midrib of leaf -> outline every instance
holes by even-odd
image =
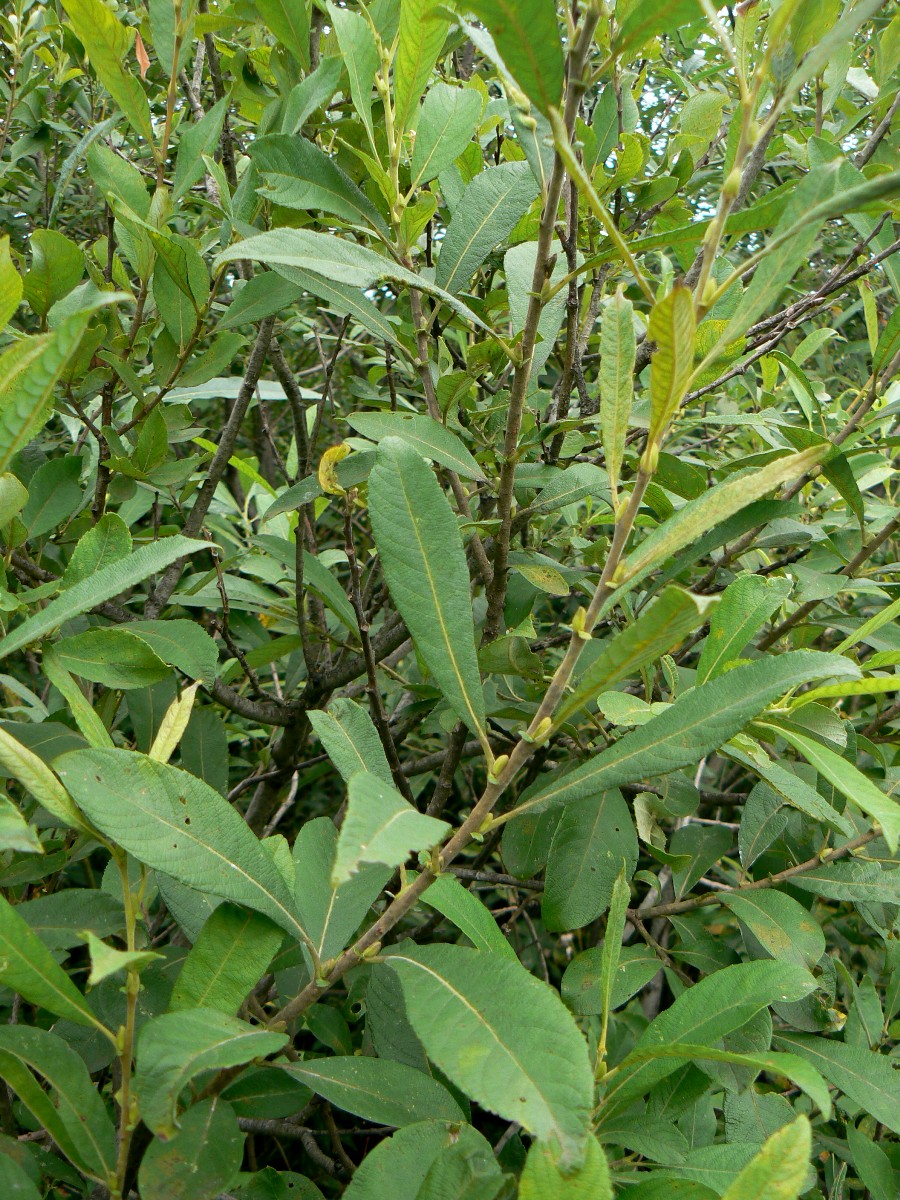
[[[457,261],[444,285],[447,291],[452,293],[453,286],[457,275],[461,268],[465,259],[475,240],[495,213],[506,201],[517,180],[513,179],[497,199],[495,204],[487,211],[482,221],[477,225],[468,241],[463,246],[457,257]]]
[[[213,989],[213,985],[219,980],[224,973],[226,966],[241,948],[241,939],[248,926],[252,923],[252,918],[248,915],[244,915],[242,928],[236,933],[233,941],[224,955],[220,955],[216,966],[207,979],[205,987],[191,1007],[196,1009],[205,1007],[204,1001]]]
[[[545,108],[549,107],[555,100],[551,100],[547,93],[541,68],[532,46],[532,39],[520,21],[518,5],[507,0],[495,0],[497,7],[502,10],[511,27],[515,30],[520,46],[524,51],[532,71],[534,80],[539,89]]]
[[[323,180],[301,180],[300,181],[325,194],[349,206],[352,210],[365,219],[367,225],[374,227],[373,213],[365,209],[358,197],[354,195],[352,181],[348,181],[349,185],[348,193],[340,192]],[[273,176],[277,179],[284,179],[290,182],[297,182],[299,177],[290,175],[279,171],[266,170],[260,173],[264,175]]]
[[[883,1098],[887,1102],[892,1105],[897,1104],[897,1097],[879,1087],[877,1080],[873,1080],[870,1073],[860,1074],[855,1068],[836,1058],[832,1058],[820,1051],[815,1045],[808,1042],[796,1043],[792,1042],[789,1035],[780,1036],[776,1031],[776,1039],[797,1049],[799,1044],[804,1048],[801,1057],[811,1056],[833,1068],[837,1067],[843,1072],[857,1080],[869,1091],[876,1090]],[[876,1055],[890,1065],[890,1060],[876,1051],[866,1050],[861,1052],[872,1055]],[[827,1079],[827,1072],[820,1067],[820,1071]],[[839,1084],[834,1084],[839,1090],[843,1091]]]
[[[459,665],[453,643],[448,633],[443,611],[431,566],[422,541],[402,469],[398,468],[396,473],[416,539],[428,584],[431,592],[434,608],[449,662],[450,662],[468,712],[473,723],[473,730],[481,731],[481,723],[472,705],[468,690]]]
[[[542,1102],[548,1116],[552,1117],[552,1112],[539,1085],[510,1047],[502,1040],[494,1028],[471,1002],[434,969],[419,961],[400,955],[391,955],[391,958],[396,958],[421,970],[432,978],[464,1006],[477,1020],[483,1029],[519,1070],[532,1086]],[[557,1122],[553,1120],[554,1127]]]
[[[440,130],[439,135],[435,138],[428,156],[420,166],[418,173],[414,182],[413,186],[417,185],[420,180],[434,158],[447,131],[451,125],[455,115],[455,109],[447,108],[447,118],[444,125]]]
[[[23,961],[30,970],[40,977],[50,992],[65,1002],[65,1007],[70,1009],[75,1008],[91,1021],[95,1028],[100,1031],[114,1042],[115,1038],[110,1032],[94,1015],[82,1000],[81,1004],[59,986],[55,980],[47,976],[38,964],[27,957],[16,943],[0,932],[0,944],[12,960]]]

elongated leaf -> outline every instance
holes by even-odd
[[[883,792],[855,766],[826,746],[779,724],[777,728],[778,734],[803,755],[806,760],[830,783],[854,804],[878,822],[891,850],[896,851],[900,837],[900,807],[894,799]]]
[[[433,1062],[458,1086],[482,1106],[520,1124],[535,1137],[558,1140],[564,1167],[579,1163],[585,1151],[592,1098],[592,1083],[586,1043],[557,995],[516,964],[492,954],[447,945],[423,947],[391,953],[386,959],[401,980],[408,1018]]]
[[[55,760],[61,779],[91,820],[137,860],[190,886],[261,912],[295,937],[306,937],[294,913],[288,889],[273,862],[237,811],[215,790],[191,774],[137,753],[118,750],[75,750]]]
[[[137,1067],[134,1084],[143,1121],[157,1134],[166,1137],[173,1136],[178,1126],[177,1104],[180,1093],[195,1076],[204,1071],[238,1065],[278,1051],[287,1041],[287,1034],[265,1031],[211,1009],[199,1009],[183,1012],[173,1012],[151,1019],[141,1029],[137,1046]]]
[[[328,212],[357,224],[365,224],[386,233],[388,228],[374,205],[332,158],[313,143],[301,137],[276,134],[261,138],[252,145],[252,158],[265,184],[258,189],[259,194],[287,208]]]
[[[889,1057],[878,1052],[812,1035],[785,1031],[774,1034],[776,1043],[807,1060],[856,1105],[861,1107],[897,1134],[900,1123],[900,1079]]]
[[[89,834],[95,833],[65,789],[44,761],[35,753],[16,739],[7,729],[0,728],[0,765],[8,775],[17,780],[55,817],[63,824]]]
[[[173,201],[182,198],[203,175],[206,169],[202,155],[213,153],[220,137],[227,108],[227,98],[223,97],[202,116],[200,120],[186,128],[180,137],[172,190]]]
[[[182,1119],[180,1128],[166,1142],[154,1138],[141,1159],[138,1177],[141,1195],[199,1200],[214,1200],[238,1175],[243,1155],[245,1136],[240,1129],[233,1108],[223,1099],[217,1097],[199,1102],[188,1109]]]
[[[504,63],[521,89],[537,108],[545,114],[560,101],[564,72],[563,56],[553,0],[467,0],[464,7],[475,14],[487,28]]]
[[[655,343],[656,349],[651,359],[650,380],[650,395],[651,411],[648,443],[656,443],[661,439],[669,423],[677,412],[685,393],[693,365],[696,324],[691,290],[683,285],[676,285],[669,294],[656,304],[650,313],[647,336]]]
[[[753,575],[748,573],[740,576],[726,588],[719,605],[711,619],[709,633],[704,644],[698,665],[698,678],[701,682],[721,674],[730,660],[738,657],[753,636],[780,605],[790,592],[791,584],[789,579]]]
[[[43,855],[45,850],[36,830],[29,825],[17,808],[7,797],[0,795],[0,850],[11,850],[21,853]]]
[[[341,776],[348,784],[352,776],[360,772],[368,772],[392,787],[392,775],[381,741],[371,719],[364,709],[351,700],[338,698],[330,704],[328,712],[312,711],[308,714],[312,727]]]
[[[39,1028],[17,1025],[0,1027],[0,1074],[70,1161],[94,1179],[104,1182],[115,1174],[115,1132],[99,1092],[93,1083],[82,1057],[58,1036]],[[52,1089],[49,1095],[40,1085],[32,1070]]]
[[[449,24],[445,17],[436,12],[432,0],[400,0],[399,38],[394,64],[395,127],[401,135],[409,126],[447,35]]]
[[[608,1164],[603,1150],[596,1138],[592,1137],[588,1139],[584,1163],[575,1171],[562,1172],[552,1148],[539,1142],[532,1143],[519,1184],[518,1200],[545,1200],[551,1196],[558,1200],[612,1200],[613,1193]]]
[[[363,867],[346,882],[334,887],[331,881],[337,847],[338,832],[332,820],[322,816],[306,822],[298,834],[293,847],[295,870],[295,900],[297,911],[320,959],[332,958],[345,947],[392,874],[392,868],[376,865]]]
[[[620,288],[604,310],[601,324],[600,347],[601,360],[599,377],[601,427],[605,460],[610,486],[615,493],[618,485],[634,391],[634,369],[636,346],[634,327],[633,306]]]
[[[489,1163],[495,1161],[489,1144],[483,1136],[467,1124],[432,1121],[423,1121],[400,1129],[392,1136],[381,1140],[359,1166],[345,1193],[346,1200],[416,1200],[431,1196],[458,1197],[458,1192],[442,1187],[441,1191],[427,1191],[432,1179],[431,1172],[438,1171],[447,1160],[461,1153],[469,1161]]]
[[[378,442],[389,436],[395,436],[407,441],[422,455],[454,471],[462,477],[485,481],[483,471],[457,435],[429,416],[422,414],[409,414],[372,412],[351,414],[347,419],[350,426],[366,437]]]
[[[471,324],[482,329],[488,328],[474,312],[443,287],[429,282],[428,278],[410,271],[371,249],[329,233],[318,233],[303,229],[281,229],[253,236],[231,246],[217,257],[216,264],[242,259],[264,262],[268,265],[298,268],[307,273],[320,276],[332,284],[348,284],[361,289],[366,289],[385,279],[394,280],[435,296]],[[284,272],[286,278],[303,282],[298,272]],[[396,334],[388,324],[392,340],[396,341]]]
[[[171,1011],[199,1008],[235,1015],[249,992],[260,980],[284,939],[283,931],[262,915],[225,903],[218,906],[207,921],[186,959],[173,989],[169,1007]]]
[[[655,1018],[638,1040],[632,1052],[623,1061],[607,1087],[605,1105],[618,1107],[647,1092],[653,1085],[676,1069],[674,1059],[645,1059],[642,1053],[673,1042],[710,1045],[742,1026],[755,1014],[773,1003],[799,1000],[816,989],[816,980],[802,967],[770,960],[759,960],[725,967],[704,978],[681,994],[668,1009]]]
[[[589,463],[574,463],[564,469],[540,491],[531,507],[538,512],[550,512],[580,500],[589,495],[602,497],[608,504],[610,499],[606,476],[600,469]]]
[[[431,470],[414,449],[401,439],[387,438],[380,443],[369,481],[369,508],[375,540],[390,591],[422,657],[456,715],[476,734],[483,730],[485,718],[484,701],[478,667],[468,571],[458,526],[445,496]]]
[[[582,928],[603,913],[609,904],[617,875],[623,868],[628,879],[633,873],[638,859],[638,840],[631,814],[620,792],[611,789],[567,805],[553,836],[547,866],[541,912],[546,929],[554,931]]]
[[[404,1064],[390,1060],[356,1056],[336,1056],[287,1065],[285,1070],[338,1108],[375,1123],[400,1127],[422,1120],[463,1120],[463,1113],[446,1088],[428,1075]]]
[[[818,963],[825,951],[825,936],[812,914],[790,896],[774,889],[766,888],[724,896],[723,902],[751,932],[764,949],[775,958],[812,968]]]
[[[296,288],[319,298],[341,315],[351,315],[364,327],[402,352],[402,346],[398,339],[393,318],[384,312],[355,287],[343,282],[336,281],[316,271],[273,263],[274,271]]]
[[[754,754],[745,753],[732,743],[725,752],[730,757],[748,767],[791,805],[807,815],[846,836],[853,836],[855,829],[853,823],[830,804],[809,784],[794,772],[771,760],[762,747],[751,743],[754,747]]]
[[[811,1151],[811,1130],[808,1118],[802,1115],[769,1137],[756,1155],[740,1172],[723,1195],[723,1200],[796,1200],[805,1189]]]
[[[372,103],[372,93],[376,72],[380,64],[380,56],[373,32],[368,22],[357,12],[340,7],[329,0],[327,7],[330,21],[337,37],[343,62],[349,77],[350,91],[354,107],[368,132],[370,144],[375,145],[371,111]]]
[[[148,102],[138,79],[125,69],[134,39],[134,30],[124,26],[102,0],[64,0],[63,7],[101,82],[137,132],[151,145],[154,139]]]
[[[54,647],[54,655],[64,668],[73,674],[111,688],[122,689],[150,687],[167,677],[170,670],[145,641],[125,627],[93,628],[60,641]]]
[[[361,772],[350,777],[348,788],[348,806],[340,831],[331,882],[336,887],[350,879],[364,863],[396,867],[403,864],[411,852],[430,849],[450,831],[447,823],[418,812],[391,786],[372,774]]]
[[[0,1188],[3,1194],[11,1200],[43,1200],[35,1183],[24,1167],[5,1153],[0,1156]]]
[[[305,70],[309,67],[310,13],[310,0],[255,0],[255,5],[269,30],[276,38],[294,57]]]
[[[44,944],[31,930],[28,924],[4,898],[0,895],[0,981],[28,1002],[81,1025],[96,1029],[104,1028],[91,1011],[81,994],[52,956]]]
[[[481,112],[482,99],[473,88],[454,87],[447,83],[439,82],[433,85],[426,96],[417,120],[412,159],[412,177],[422,185],[435,178],[461,154],[470,141]]]
[[[23,292],[22,278],[11,261],[9,236],[6,235],[0,239],[0,331],[4,328],[14,314],[22,298]]]
[[[208,543],[176,535],[142,546],[127,557],[100,569],[93,575],[65,589],[63,593],[0,640],[0,657],[4,657],[46,635],[73,617],[126,591],[180,558],[202,550],[208,550]]]
[[[627,15],[619,27],[612,50],[620,56],[641,46],[661,32],[672,32],[698,18],[701,11],[698,0],[638,0],[626,10]]]
[[[515,959],[516,953],[504,936],[491,913],[478,899],[475,895],[449,874],[444,874],[433,882],[423,895],[423,903],[439,912],[456,926],[473,944],[476,949],[491,951]]]
[[[506,239],[538,194],[538,186],[527,163],[517,162],[492,167],[476,176],[467,187],[443,240],[435,278],[437,285],[454,295],[467,289],[474,274],[490,252]]]
[[[644,540],[627,559],[623,573],[629,590],[652,568],[690,544],[714,527],[787,481],[797,478],[819,463],[827,451],[826,447],[814,447],[804,451],[778,459],[757,470],[738,473],[694,500],[688,502]]]
[[[106,293],[100,301],[69,317],[58,325],[52,332],[24,339],[5,351],[0,358],[0,472],[7,470],[12,459],[43,427],[51,413],[54,388],[76,354],[86,329],[97,309],[120,298],[117,293]]]
[[[855,665],[843,657],[811,651],[794,651],[780,656],[765,658],[734,670],[680,696],[671,707],[619,741],[586,764],[549,783],[541,781],[524,793],[520,807],[536,813],[595,794],[601,790],[667,773],[696,762],[735,735],[774,700],[798,685],[825,676],[855,673]]]
[[[717,598],[696,596],[674,585],[663,590],[659,597],[639,615],[634,622],[609,640],[578,679],[574,691],[565,697],[554,717],[556,724],[565,721],[580,710],[602,691],[623,679],[634,676],[645,665],[653,662],[672,650],[693,630],[710,618],[718,603]]]
[[[617,876],[612,889],[607,925],[602,947],[600,981],[600,1011],[603,1033],[602,1043],[605,1051],[605,1038],[609,1017],[613,1007],[613,996],[621,950],[621,940],[624,929],[627,907],[630,895],[626,870],[624,864]]]

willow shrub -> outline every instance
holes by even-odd
[[[898,546],[899,176],[900,16],[881,0],[754,0],[717,10],[709,0],[355,0],[147,0],[11,0],[3,7],[0,160],[0,530],[3,545],[0,848],[0,1191],[5,1198],[512,1200],[894,1198],[900,1171],[900,895]]]

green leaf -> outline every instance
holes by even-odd
[[[39,317],[45,318],[53,305],[71,292],[82,278],[85,268],[84,255],[77,245],[57,231],[38,229],[31,236],[32,264],[24,279],[24,295],[29,305]]]
[[[811,1130],[808,1118],[801,1114],[790,1124],[778,1130],[768,1138],[757,1154],[740,1172],[724,1193],[722,1200],[796,1200],[805,1189],[811,1152]]]
[[[309,69],[310,19],[310,0],[254,0],[256,8],[269,30],[275,37],[293,56],[304,70]]]
[[[379,445],[369,481],[369,507],[373,531],[388,587],[423,659],[453,711],[479,736],[483,736],[485,718],[484,701],[477,659],[468,570],[458,525],[446,498],[431,469],[411,446],[398,438],[385,438]]]
[[[900,881],[894,871],[885,871],[877,863],[862,861],[828,863],[799,876],[793,881],[793,886],[823,898],[862,904],[880,902],[900,905]]]
[[[283,942],[283,931],[262,915],[224,902],[211,914],[193,945],[176,980],[169,1005],[170,1011],[200,1008],[235,1015],[250,991],[260,980]]]
[[[774,889],[765,888],[744,891],[723,896],[722,901],[750,931],[756,939],[773,958],[813,968],[821,959],[826,947],[824,934],[812,914],[789,895]]]
[[[136,752],[117,750],[74,750],[55,760],[61,779],[93,822],[137,860],[192,887],[261,912],[294,936],[306,940],[304,932],[292,910],[291,898],[279,871],[241,816],[221,795],[195,776]]]
[[[624,868],[627,879],[633,874],[638,858],[638,841],[630,811],[619,790],[611,789],[569,804],[565,808],[552,840],[547,866],[541,912],[545,927],[552,932],[583,928],[601,915],[609,905],[616,878]]]
[[[132,550],[132,539],[127,526],[117,514],[107,513],[79,539],[63,574],[60,585],[64,589],[91,578],[102,569],[129,556]]]
[[[854,765],[826,746],[779,724],[769,727],[798,751],[821,775],[857,807],[877,821],[891,850],[896,851],[900,837],[900,807],[894,799],[883,792]]]
[[[693,543],[706,532],[784,483],[801,476],[820,462],[827,452],[827,447],[813,447],[807,450],[778,459],[756,470],[737,473],[694,500],[689,501],[645,539],[626,560],[622,574],[628,591],[654,567]]]
[[[789,1051],[804,1058],[820,1071],[830,1083],[844,1093],[854,1105],[860,1107],[896,1134],[900,1131],[900,1080],[889,1056],[857,1046],[812,1035],[785,1031],[775,1033],[775,1041]]]
[[[140,971],[154,961],[163,960],[165,956],[149,950],[133,951],[121,950],[109,946],[90,931],[85,931],[85,940],[91,957],[91,968],[88,978],[88,986],[92,988],[107,978],[121,971]]]
[[[693,365],[696,334],[696,321],[691,289],[677,284],[670,293],[654,305],[649,317],[647,336],[656,346],[650,365],[650,403],[651,409],[648,444],[658,444],[679,408],[686,391]]]
[[[263,178],[263,185],[257,189],[259,194],[283,207],[302,210],[317,210],[333,214],[356,224],[365,224],[387,235],[387,226],[375,206],[333,159],[316,145],[302,137],[277,134],[267,136],[255,141],[251,149],[253,161]]]
[[[361,772],[350,777],[348,788],[348,805],[340,830],[331,878],[334,886],[347,882],[364,863],[397,867],[403,864],[411,852],[429,850],[449,833],[450,827],[447,823],[418,812],[391,786],[373,774]]]
[[[603,643],[599,653],[576,682],[573,692],[566,696],[554,716],[554,723],[559,724],[569,719],[603,691],[623,679],[635,676],[641,668],[673,650],[690,633],[717,612],[718,598],[694,595],[676,586],[667,586],[650,606],[642,610],[635,621]]]
[[[51,414],[54,388],[77,354],[83,335],[98,306],[80,311],[62,321],[52,332],[23,339],[0,355],[0,472],[5,471],[15,455],[27,445],[46,423]],[[119,297],[114,293],[105,293],[101,304],[111,304]]]
[[[621,57],[639,48],[661,32],[673,32],[697,19],[700,14],[700,6],[696,0],[637,0],[626,9],[626,15],[619,27],[611,51]]]
[[[367,131],[370,143],[375,146],[371,109],[372,105],[372,91],[376,73],[380,65],[380,55],[370,24],[358,13],[338,6],[329,0],[326,8],[340,48],[341,58],[349,76],[350,92],[354,108]]]
[[[474,88],[455,87],[443,82],[437,82],[428,91],[417,120],[411,167],[412,179],[421,185],[434,179],[461,155],[471,140],[482,109],[482,99]]]
[[[489,328],[474,312],[443,287],[430,283],[428,277],[414,273],[373,250],[330,233],[319,233],[304,229],[280,229],[250,237],[231,246],[216,257],[215,266],[234,260],[249,259],[277,267],[299,268],[299,271],[282,272],[286,278],[303,283],[303,273],[324,277],[324,283],[308,287],[318,295],[322,293],[326,282],[331,294],[342,297],[344,291],[335,285],[346,284],[362,289],[367,289],[384,280],[393,280],[436,297],[472,325],[485,330]],[[396,333],[373,304],[374,312],[390,332],[390,338],[396,342]],[[363,306],[357,304],[357,309],[362,312]],[[357,15],[340,10],[350,16]]]
[[[6,235],[0,238],[0,330],[4,329],[15,313],[23,296],[23,285],[22,278],[13,264],[10,253],[10,237]]]
[[[47,1131],[59,1148],[74,1165],[94,1179],[104,1183],[114,1175],[116,1155],[115,1132],[99,1092],[92,1082],[86,1066],[80,1055],[58,1036],[42,1029],[20,1024],[0,1027],[0,1077],[6,1081],[41,1127]],[[31,1072],[35,1073],[52,1089],[48,1094]]]
[[[54,656],[66,670],[85,679],[116,689],[142,688],[152,686],[168,676],[170,670],[145,641],[124,627],[92,628],[58,642],[54,645]]]
[[[6,729],[0,727],[0,765],[7,774],[15,779],[32,794],[46,810],[59,820],[61,824],[91,835],[95,832],[74,803],[66,790],[43,760],[19,741]]]
[[[854,1169],[861,1181],[869,1191],[873,1200],[895,1200],[895,1177],[891,1162],[884,1150],[853,1125],[849,1123],[846,1127],[846,1134],[852,1157]]]
[[[180,200],[202,176],[207,171],[202,155],[213,153],[219,141],[227,109],[227,97],[223,97],[202,116],[200,120],[181,129],[172,188],[172,201]]]
[[[138,134],[151,146],[154,141],[148,102],[138,79],[125,69],[124,64],[129,60],[134,39],[134,30],[124,26],[102,0],[63,0],[63,7],[79,39],[82,43],[100,81]],[[164,64],[167,71],[171,64]]]
[[[100,569],[94,574],[65,589],[61,595],[0,640],[0,659],[43,637],[67,621],[91,608],[123,593],[180,558],[209,548],[209,543],[176,535],[143,546],[128,556]]]
[[[13,473],[5,472],[0,475],[0,526],[6,525],[20,513],[30,497],[28,491],[21,483]]]
[[[464,1119],[462,1111],[446,1088],[428,1075],[409,1066],[391,1060],[352,1055],[310,1060],[286,1065],[284,1069],[337,1107],[373,1123],[399,1127],[423,1120],[439,1120],[460,1121]]]
[[[179,670],[189,678],[199,680],[208,687],[212,685],[217,673],[218,661],[218,648],[212,637],[197,623],[186,619],[170,618],[165,620],[131,622],[127,627],[128,632],[137,635],[166,664]]]
[[[428,82],[447,35],[449,23],[442,14],[435,12],[434,0],[400,0],[399,37],[394,63],[394,120],[397,133],[402,135],[412,123],[421,96]]]
[[[338,698],[332,702],[327,712],[312,710],[307,714],[312,727],[342,778],[349,783],[352,776],[360,772],[368,772],[389,786],[393,783],[391,772],[381,741],[371,719],[363,708],[350,699]]]
[[[437,285],[453,295],[468,289],[472,277],[492,250],[505,240],[538,195],[538,186],[526,162],[514,162],[492,167],[478,175],[468,184],[442,242],[435,279]]]
[[[310,475],[288,488],[279,495],[265,511],[260,518],[261,525],[281,514],[299,509],[324,494],[316,476]]]
[[[346,1200],[424,1200],[428,1197],[451,1196],[456,1200],[458,1193],[452,1190],[430,1191],[432,1170],[438,1170],[448,1157],[461,1153],[470,1161],[489,1161],[494,1158],[490,1145],[483,1136],[469,1125],[457,1122],[424,1121],[406,1126],[389,1138],[382,1139],[359,1166],[345,1193]]]
[[[83,997],[60,966],[56,962],[45,945],[32,931],[27,923],[4,898],[0,895],[0,981],[28,1002],[82,1026],[101,1030],[110,1036],[91,1011]]]
[[[504,63],[523,92],[542,113],[547,114],[550,108],[557,106],[561,98],[564,73],[563,53],[553,0],[466,0],[465,9],[474,13],[488,30]]]
[[[424,414],[408,414],[380,412],[352,413],[346,418],[352,428],[372,441],[379,442],[386,437],[398,437],[413,446],[422,457],[429,458],[463,477],[485,482],[484,473],[458,436],[439,422]]]
[[[540,811],[566,804],[606,789],[667,773],[695,763],[730,739],[775,700],[791,689],[816,678],[853,673],[856,668],[847,658],[811,651],[795,651],[754,661],[682,694],[670,707],[585,764],[548,783],[540,780],[523,794],[519,810]]]
[[[592,1137],[588,1139],[584,1163],[574,1172],[563,1172],[558,1165],[553,1148],[540,1142],[534,1142],[530,1148],[520,1180],[518,1196],[520,1200],[547,1200],[552,1197],[556,1200],[612,1200],[613,1194],[608,1163],[603,1150],[596,1138]]]
[[[137,1045],[137,1067],[134,1084],[142,1119],[155,1134],[165,1137],[173,1136],[178,1126],[178,1099],[184,1088],[200,1073],[242,1064],[279,1051],[288,1039],[285,1033],[268,1032],[211,1009],[194,1009],[186,1012],[173,1012],[152,1018],[141,1028]]]
[[[335,956],[345,947],[390,878],[393,869],[378,865],[363,867],[346,882],[334,887],[331,881],[337,848],[338,831],[330,817],[321,817],[306,821],[294,841],[293,856],[295,867],[295,899],[297,911],[319,957],[324,960]]]
[[[503,934],[491,913],[477,897],[449,873],[438,877],[428,888],[422,898],[422,902],[448,919],[470,940],[476,949],[494,952],[516,960],[515,951]]]
[[[816,980],[802,967],[772,960],[760,960],[723,967],[681,993],[669,1008],[656,1017],[638,1039],[633,1050],[609,1078],[604,1106],[617,1108],[644,1094],[676,1069],[674,1060],[644,1058],[642,1053],[674,1042],[711,1045],[741,1027],[757,1013],[772,1003],[798,1001],[816,989]]]
[[[709,633],[704,643],[697,669],[699,683],[721,675],[730,661],[738,657],[754,635],[785,600],[791,589],[791,580],[781,577],[768,577],[746,573],[741,575],[725,589],[719,605],[711,617]]]
[[[611,489],[615,492],[618,487],[628,425],[633,401],[636,342],[634,327],[633,305],[626,299],[621,285],[604,310],[601,323],[600,344],[601,361],[599,375],[601,428],[605,462]]]
[[[548,512],[557,510],[571,503],[577,502],[589,495],[601,497],[608,504],[610,499],[607,478],[601,469],[589,463],[574,463],[564,469],[541,490],[530,507],[537,512]]]
[[[42,1200],[41,1196],[35,1183],[24,1167],[4,1153],[0,1155],[0,1187],[2,1194],[10,1200]]]
[[[48,680],[62,695],[69,707],[79,729],[89,744],[96,748],[112,748],[114,744],[110,734],[99,715],[91,705],[80,686],[58,658],[53,648],[49,643],[45,643],[42,656],[42,668]]]
[[[484,1107],[510,1121],[518,1121],[533,1137],[558,1140],[563,1168],[577,1165],[583,1158],[589,1133],[593,1086],[586,1043],[558,996],[517,964],[495,955],[455,946],[436,945],[389,953],[386,960],[400,978],[409,1020],[431,1059],[449,1079]]]
[[[36,831],[24,819],[16,806],[5,795],[0,795],[0,851],[12,850],[19,853],[44,855],[44,848]]]
[[[178,1200],[213,1200],[232,1184],[241,1167],[245,1137],[238,1125],[232,1108],[226,1101],[216,1098],[202,1101],[189,1109],[183,1116],[180,1127],[168,1141],[153,1140],[141,1160],[138,1179],[142,1195]]]
[[[631,895],[624,863],[613,884],[606,930],[603,941],[599,987],[600,997],[600,1012],[603,1034],[601,1044],[605,1053],[606,1033],[610,1014],[613,1008],[613,998],[619,964],[628,903]]]

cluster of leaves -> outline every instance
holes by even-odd
[[[896,1197],[900,1178],[900,806],[897,448],[900,441],[899,18],[883,0],[752,0],[720,11],[706,0],[8,0],[0,17],[0,623],[0,773],[0,1195],[230,1200],[611,1200]]]

